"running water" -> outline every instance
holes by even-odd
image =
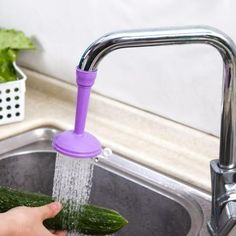
[[[92,158],[72,158],[58,153],[56,158],[54,180],[53,193],[53,197],[59,201],[63,203],[65,202],[69,203],[69,210],[68,214],[69,216],[71,211],[79,211],[80,205],[88,203],[92,184],[94,161]],[[80,234],[71,232],[68,236],[73,236],[84,235]],[[67,220],[68,219],[62,219],[65,221],[63,222],[66,226]]]

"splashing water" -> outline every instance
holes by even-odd
[[[91,158],[72,158],[58,153],[56,160],[55,169],[54,180],[53,193],[53,197],[59,201],[63,203],[67,202],[69,205],[68,212],[69,216],[71,211],[79,211],[80,205],[88,203],[89,198],[92,185],[93,170],[94,164],[94,160]],[[84,235],[72,232],[68,236],[73,236]],[[67,219],[63,219],[63,224],[67,226]]]

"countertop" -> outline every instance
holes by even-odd
[[[91,96],[86,129],[99,138],[103,146],[110,147],[113,151],[142,164],[156,170],[200,188],[210,193],[210,169],[209,164],[210,160],[218,158],[219,146],[219,139],[215,137],[174,122],[155,115],[121,103],[92,92]],[[54,127],[62,129],[73,129],[75,109],[76,91],[76,87],[47,76],[26,69],[24,70],[28,77],[27,83],[26,102],[26,116],[24,121],[7,125],[0,126],[0,140],[28,130],[40,127]]]

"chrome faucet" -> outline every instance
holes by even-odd
[[[193,27],[157,28],[146,30],[123,31],[111,33],[103,36],[90,45],[83,55],[78,66],[80,70],[89,72],[96,71],[99,64],[104,57],[111,52],[117,49],[124,48],[184,44],[209,44],[218,50],[222,57],[224,66],[223,81],[223,100],[221,124],[220,143],[219,160],[214,160],[210,162],[211,170],[212,192],[212,205],[211,218],[208,224],[209,233],[215,236],[236,235],[236,146],[236,86],[236,46],[230,37],[218,30],[214,28],[203,26],[195,26]]]

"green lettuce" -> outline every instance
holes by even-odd
[[[12,49],[4,49],[0,50],[0,83],[8,82],[9,81],[13,81],[17,79],[17,75],[15,69],[13,65],[13,63],[16,59],[16,51]]]
[[[31,49],[35,47],[30,39],[31,38],[26,37],[24,33],[21,31],[17,31],[13,29],[9,30],[5,29],[1,29],[0,32],[0,50],[9,48],[14,49],[18,49],[16,50],[23,49]]]
[[[13,81],[17,79],[17,74],[13,65],[14,64],[12,63],[16,61],[17,53],[18,51],[24,49],[31,49],[35,48],[32,42],[24,33],[20,31],[12,30],[0,29],[0,83],[8,82],[9,81]]]

